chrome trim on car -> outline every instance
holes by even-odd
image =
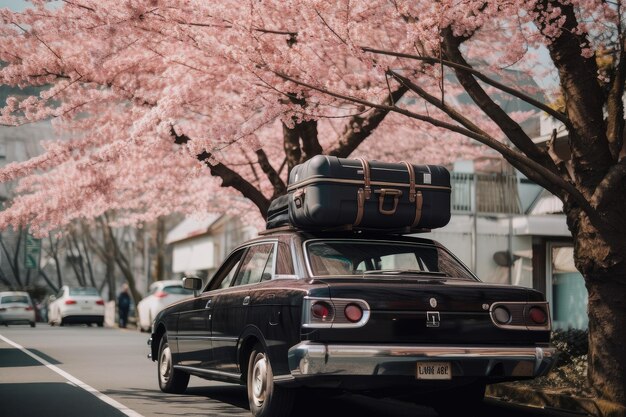
[[[204,374],[210,376],[215,376],[230,379],[237,380],[241,378],[241,373],[233,373],[209,369],[199,368],[187,366],[178,365],[174,365],[174,369],[180,370],[191,373],[200,374]]]
[[[448,361],[452,363],[453,376],[492,377],[496,378],[509,377],[535,377],[547,374],[556,361],[557,353],[553,347],[488,347],[376,345],[339,345],[315,343],[304,341],[289,349],[288,357],[290,372],[296,378],[315,376],[380,375],[414,375],[416,361]]]

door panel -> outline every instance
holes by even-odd
[[[212,334],[215,360],[214,369],[224,372],[235,373],[240,373],[237,357],[237,349],[239,338],[247,323],[247,315],[250,304],[250,294],[256,284],[272,278],[274,273],[275,253],[275,242],[254,245],[249,247],[243,258],[231,288],[216,294]]]
[[[178,351],[175,360],[178,364],[185,366],[194,366],[198,367],[210,360],[212,344],[211,342],[210,313],[210,309],[207,309],[207,305],[211,306],[212,297],[209,293],[185,302],[185,308],[180,312],[178,322]]]

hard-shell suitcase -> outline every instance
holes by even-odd
[[[397,163],[389,163],[374,161],[369,162],[363,159],[348,159],[319,155],[293,168],[290,174],[288,190],[289,218],[292,225],[305,229],[331,228],[346,226],[367,229],[379,229],[383,230],[404,229],[408,230],[437,228],[445,226],[450,221],[450,174],[444,167],[433,165],[415,165],[407,162]]]

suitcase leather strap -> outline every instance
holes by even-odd
[[[423,200],[423,196],[421,191],[416,191],[416,187],[415,180],[416,177],[414,167],[410,162],[406,161],[401,161],[407,168],[409,176],[409,200],[411,203],[415,202],[415,216],[410,228],[416,227],[421,219],[422,211]]]
[[[357,215],[354,223],[353,224],[354,226],[358,226],[362,220],[364,212],[365,200],[370,199],[372,193],[371,188],[371,182],[370,167],[368,161],[363,158],[356,158],[361,164],[363,169],[364,181],[364,187],[358,189],[357,194]]]

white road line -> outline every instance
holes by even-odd
[[[99,391],[75,377],[31,352],[20,345],[8,339],[0,334],[0,339],[10,345],[20,350],[40,363],[67,380],[67,382],[71,383],[85,390],[104,402],[115,408],[124,414],[130,417],[145,417],[140,414]]]

